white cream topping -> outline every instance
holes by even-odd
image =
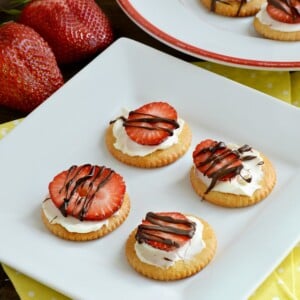
[[[123,125],[123,121],[120,119],[113,123],[113,134],[116,140],[114,147],[124,153],[131,156],[145,156],[158,150],[166,149],[177,143],[178,143],[178,138],[182,130],[184,124],[183,120],[179,118],[177,121],[180,127],[173,131],[173,135],[168,137],[165,141],[158,145],[152,146],[145,145],[141,145],[135,142],[129,138],[127,134]],[[126,118],[128,117],[128,112],[122,114]]]
[[[260,155],[258,151],[253,149],[242,153],[241,156],[242,157],[250,155],[253,156],[257,156],[254,159],[248,160],[242,162],[244,168],[242,169],[241,174],[236,176],[229,180],[225,181],[218,181],[211,191],[215,191],[240,195],[244,195],[251,196],[255,191],[261,187],[260,182],[263,176],[263,172],[261,163],[263,160]],[[196,170],[196,174],[201,181],[204,182],[207,187],[211,184],[211,178],[204,176],[202,172]],[[227,147],[233,150],[237,150],[240,146],[235,145],[227,145]],[[245,179],[251,178],[251,182],[249,184]]]
[[[67,231],[71,232],[82,233],[87,233],[92,232],[98,230],[103,226],[108,224],[108,220],[107,219],[102,221],[81,221],[71,216],[64,217],[58,208],[56,207],[51,199],[47,197],[43,202],[42,204],[42,208],[44,213],[48,220],[51,224],[58,224],[64,227]]]
[[[166,251],[155,248],[145,243],[135,243],[135,250],[138,257],[142,262],[153,265],[163,268],[167,268],[173,265],[176,261],[181,260],[189,260],[193,258],[197,254],[202,251],[202,249],[206,247],[205,243],[202,237],[203,231],[203,226],[202,222],[198,219],[191,216],[186,216],[189,220],[196,223],[196,229],[192,239],[191,239],[181,247],[175,250],[171,251]]]
[[[262,24],[264,24],[270,26],[272,29],[284,32],[289,32],[300,31],[300,23],[296,24],[293,24],[276,21],[275,19],[271,18],[267,11],[266,12],[267,3],[264,3],[261,7],[261,9],[257,14],[256,16]]]

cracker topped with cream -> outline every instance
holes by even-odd
[[[275,40],[288,41],[300,41],[300,0],[267,0],[267,2],[262,6],[260,11],[256,15],[254,19],[254,27],[259,34],[266,38]]]
[[[204,199],[215,204],[227,207],[240,207],[254,204],[265,198],[272,190],[276,182],[276,173],[269,159],[259,152],[248,145],[244,145],[240,146],[232,144],[226,145],[224,142],[207,139],[197,145],[193,153],[193,165],[190,172],[190,177],[192,185],[195,191]]]
[[[139,273],[147,277],[158,280],[166,281],[182,279],[194,275],[204,268],[213,258],[215,254],[217,244],[217,240],[214,232],[211,226],[205,221],[195,216],[183,214],[178,212],[148,212],[142,222],[130,234],[126,244],[126,254],[129,264]]]
[[[179,117],[175,108],[165,102],[158,101],[148,103],[134,110],[128,112],[124,112],[122,115],[111,121],[106,133],[106,144],[109,151],[115,158],[124,163],[130,165],[143,168],[153,168],[165,166],[174,162],[186,153],[191,143],[191,131],[187,123]]]
[[[42,219],[47,228],[54,234],[64,239],[78,241],[83,241],[97,239],[105,235],[114,230],[122,224],[128,216],[130,209],[130,200],[126,190],[126,185],[122,176],[110,168],[102,166],[87,164],[81,165],[73,165],[68,169],[62,171],[55,176],[49,184],[49,194],[42,204]]]

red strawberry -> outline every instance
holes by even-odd
[[[109,20],[97,4],[92,0],[35,0],[26,5],[21,14],[19,20],[20,22],[29,26],[36,30],[49,44],[52,48],[58,62],[64,64],[78,61],[89,57],[99,52],[108,46],[113,40],[113,31]]]
[[[296,0],[287,1],[277,0],[272,0],[268,2],[267,8],[266,8],[269,15],[274,19],[280,22],[287,23],[295,24],[296,23],[300,23],[300,1]]]
[[[144,145],[157,145],[161,143],[173,134],[174,129],[178,128],[179,126],[177,122],[177,112],[172,106],[167,103],[163,102],[152,102],[141,107],[135,110],[130,112],[128,118],[124,121],[124,125],[126,130],[127,135],[134,141],[139,144]]]
[[[98,166],[87,164],[79,166],[73,166],[67,170],[63,171],[54,177],[52,181],[49,185],[49,191],[51,199],[64,216],[70,215],[81,220],[102,220],[108,218],[119,209],[123,201],[126,188],[122,176],[110,169],[103,166]]]
[[[197,145],[193,153],[193,159],[194,163],[198,170],[208,177],[212,179],[212,183],[209,189],[213,187],[213,186],[217,180],[225,181],[231,179],[239,173],[243,166],[238,151],[234,151],[230,149],[222,142],[214,141],[210,139],[206,139]]]
[[[30,112],[46,99],[63,84],[63,78],[51,49],[41,36],[32,29],[27,26],[13,22],[9,22],[0,26],[0,104],[5,106],[25,112]]]
[[[171,251],[183,246],[184,244],[192,238],[195,232],[195,223],[188,220],[186,216],[180,213],[176,212],[164,212],[158,213],[148,212],[146,217],[139,226],[136,234],[136,238],[139,243],[143,242],[155,248],[166,251]]]

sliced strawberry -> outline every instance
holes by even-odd
[[[73,166],[67,170],[63,171],[54,177],[52,181],[49,185],[49,190],[50,196],[53,202],[60,210],[64,216],[72,216],[81,220],[102,220],[108,218],[118,210],[122,204],[126,188],[122,176],[110,169],[103,166],[96,166],[88,164],[80,166]]]
[[[208,177],[213,179],[214,185],[217,180],[225,181],[230,179],[237,175],[240,171],[243,166],[238,151],[234,151],[228,148],[223,142],[219,142],[208,139],[198,144],[195,149],[193,153],[193,159],[194,163],[198,170]]]
[[[177,122],[177,112],[172,106],[167,103],[163,102],[152,102],[141,107],[135,110],[130,112],[128,118],[124,121],[124,125],[126,132],[130,139],[141,145],[157,145],[161,143],[173,134],[174,129],[178,128],[179,126]]]
[[[185,243],[191,239],[195,232],[195,223],[188,220],[186,216],[180,213],[176,212],[164,212],[158,213],[148,212],[146,217],[138,227],[136,235],[136,240],[140,243],[144,242],[153,247],[162,250],[167,251],[171,251],[183,246]]]
[[[280,22],[293,24],[298,23],[300,23],[300,2],[296,0],[289,1],[275,0],[270,0],[268,4],[266,9],[271,18]]]

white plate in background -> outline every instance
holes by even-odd
[[[117,0],[118,4],[129,17],[140,27],[155,38],[168,45],[180,51],[196,57],[202,59],[215,62],[222,64],[246,68],[280,70],[300,70],[300,65],[299,46],[300,42],[285,42],[266,39],[258,35],[255,31],[252,24],[254,17],[240,18],[233,18],[221,16],[209,11],[201,4],[200,0],[153,0],[149,1],[139,0]]]
[[[298,197],[300,178],[300,145],[297,138],[300,125],[300,110],[255,90],[251,89],[128,39],[120,39],[95,59],[32,113],[0,142],[0,176],[1,180],[0,197],[0,261],[65,294],[74,299],[121,299],[125,295],[132,300],[147,299],[226,299],[236,300],[245,299],[280,262],[298,241],[300,224],[300,203]],[[91,163],[108,166],[122,174],[126,182],[132,205],[129,217],[118,229],[101,239],[95,241],[79,243],[62,240],[51,234],[44,226],[40,217],[40,206],[47,192],[48,182],[59,172],[73,164]],[[218,240],[218,249],[214,260],[200,273],[190,278],[175,282],[159,282],[147,279],[135,272],[127,263],[124,252],[125,242],[129,234],[138,224],[148,211],[177,211],[193,213],[207,220],[215,230]],[[278,174],[278,181],[272,194],[261,203],[251,207],[240,209],[228,209],[215,206],[200,200],[191,187],[188,174],[192,163],[192,151],[198,142],[208,137],[225,141],[251,145],[265,153],[273,162]],[[109,122],[120,114],[122,107],[133,109],[152,100],[167,100],[190,125],[193,133],[192,146],[186,155],[172,165],[157,169],[139,169],[122,164],[113,158],[105,148],[104,135]]]

